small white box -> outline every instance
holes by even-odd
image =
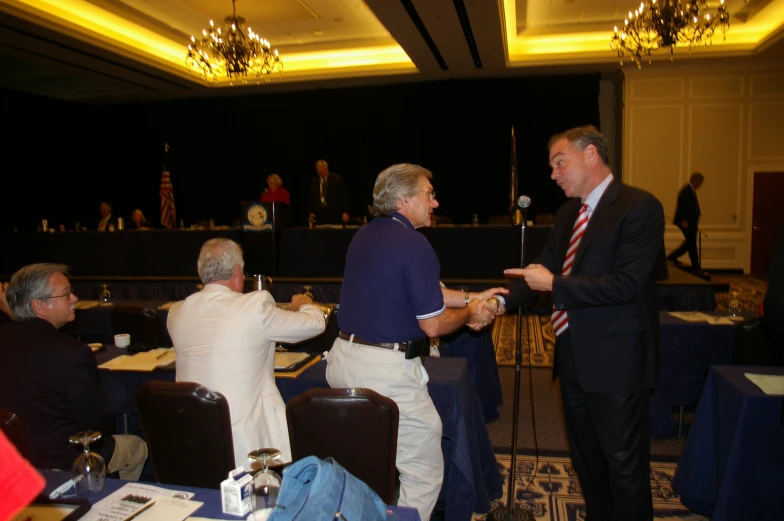
[[[221,483],[221,496],[223,513],[239,516],[244,516],[254,510],[255,496],[254,482],[253,478],[244,468],[240,467],[230,472],[228,478]]]

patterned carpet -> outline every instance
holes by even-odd
[[[534,456],[517,456],[515,479],[516,484],[515,503],[532,514],[537,521],[580,521],[585,519],[585,509],[579,485],[568,458],[548,457],[540,457],[538,464]],[[708,521],[703,517],[692,513],[680,503],[678,494],[673,490],[671,485],[676,465],[672,463],[652,463],[651,476],[651,484],[654,506],[654,519],[658,521],[677,519],[684,521]],[[504,492],[500,501],[492,504],[493,509],[505,503],[511,456],[496,455],[504,482]],[[486,514],[474,515],[474,521],[486,520]]]

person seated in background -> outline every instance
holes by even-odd
[[[8,283],[6,282],[4,283],[0,282],[0,326],[4,324],[12,322],[11,313],[7,303],[6,294]]]
[[[238,244],[226,238],[214,238],[204,243],[197,262],[198,272],[204,286],[202,290],[173,305],[168,314],[168,329],[177,357],[176,381],[196,382],[224,395],[229,403],[236,467],[244,464],[250,451],[264,446],[281,450],[281,461],[290,462],[291,457],[285,405],[274,379],[274,359],[276,342],[296,343],[322,333],[325,329],[325,317],[308,296],[299,294],[292,296],[289,310],[278,308],[270,292],[262,290],[243,294],[244,278],[244,263],[242,250]]]
[[[117,221],[115,217],[112,216],[112,209],[111,205],[107,202],[102,202],[100,205],[99,210],[101,217],[102,217],[98,224],[97,229],[99,231],[114,231],[117,225]]]
[[[262,202],[281,202],[290,205],[290,193],[283,187],[283,183],[281,177],[274,173],[268,176],[266,180],[268,187],[262,192],[260,200]]]
[[[147,228],[152,228],[152,223],[144,217],[143,213],[141,209],[135,209],[131,212],[129,221],[127,224],[127,229],[129,230]]]
[[[59,264],[42,263],[24,266],[12,276],[5,294],[14,322],[0,327],[0,407],[16,414],[24,425],[31,452],[31,462],[38,468],[69,469],[82,449],[69,443],[69,437],[81,431],[96,430],[102,433],[101,441],[91,445],[91,450],[100,454],[106,463],[107,473],[118,472],[121,479],[138,480],[147,457],[147,446],[141,438],[131,435],[113,435],[115,420],[101,388],[94,354],[86,344],[57,330],[75,318],[74,306],[78,299],[72,292],[66,273],[67,267]]]

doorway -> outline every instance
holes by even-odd
[[[770,262],[776,237],[780,228],[784,222],[784,207],[781,203],[781,197],[784,192],[784,172],[755,172],[753,180],[752,223],[751,246],[751,260],[750,267],[751,275],[767,280],[770,273]]]

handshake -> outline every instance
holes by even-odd
[[[477,293],[465,292],[466,307],[470,308],[470,316],[466,324],[470,328],[476,331],[480,330],[492,323],[496,316],[501,315],[505,313],[505,307],[495,295],[506,295],[510,292],[506,288],[496,287]]]

